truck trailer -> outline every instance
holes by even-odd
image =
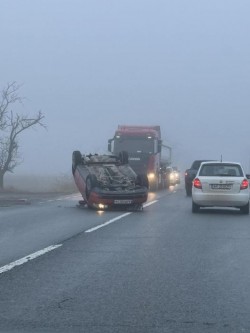
[[[167,177],[167,168],[171,163],[171,147],[163,144],[161,137],[161,130],[159,125],[151,126],[118,125],[113,138],[108,140],[108,151],[116,155],[125,150],[128,154],[128,163],[137,174],[147,174],[149,185],[149,189],[152,191],[156,191],[161,188],[167,188],[169,184]],[[162,149],[164,148],[168,150],[168,157],[164,159],[162,156]]]

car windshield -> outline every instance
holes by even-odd
[[[214,163],[212,164],[206,164],[202,165],[201,169],[199,173],[200,176],[222,176],[237,177],[241,177],[243,176],[243,172],[241,166],[237,164],[232,164],[226,163],[228,164],[220,163]]]
[[[121,151],[126,151],[130,153],[145,153],[152,154],[156,151],[154,145],[155,141],[151,138],[150,139],[145,137],[139,138],[141,137],[121,137],[123,138],[115,139],[114,146],[114,152],[117,153]]]

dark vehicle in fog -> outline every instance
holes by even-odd
[[[210,161],[208,160],[195,160],[192,164],[190,168],[185,171],[185,176],[184,174],[185,180],[185,187],[187,197],[192,195],[192,183],[201,164],[203,162]]]
[[[86,204],[88,207],[102,210],[112,208],[130,208],[136,210],[142,210],[143,206],[143,203],[147,201],[148,193],[148,180],[146,175],[137,175],[129,165],[128,162],[128,154],[124,151],[119,154],[119,156],[113,155],[100,155],[96,154],[82,155],[80,151],[74,151],[72,155],[72,171],[75,182],[83,198],[82,204]]]

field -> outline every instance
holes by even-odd
[[[27,175],[7,174],[4,180],[4,192],[30,192],[39,193],[43,192],[64,193],[70,193],[78,191],[75,185],[74,180],[71,174],[47,175]]]

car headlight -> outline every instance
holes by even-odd
[[[151,180],[155,178],[155,174],[153,173],[149,173],[148,175],[148,179],[152,179]]]

